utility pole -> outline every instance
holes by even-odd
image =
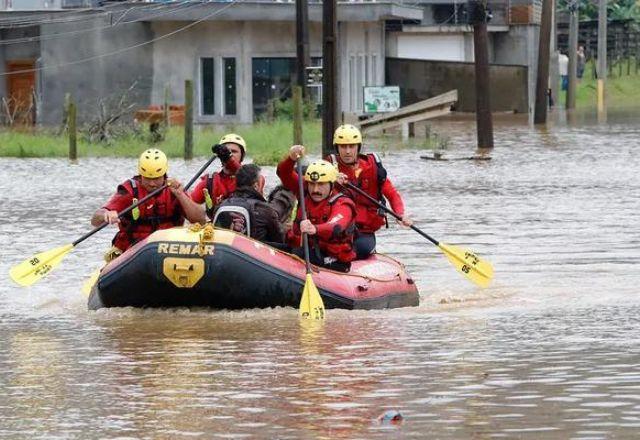
[[[599,0],[598,29],[597,68],[597,103],[598,115],[600,116],[604,115],[606,108],[606,88],[607,66],[607,0]]]
[[[306,95],[305,88],[306,90],[306,67],[310,65],[309,43],[308,26],[308,0],[296,0],[296,39],[297,57],[296,61],[297,83],[298,86],[302,87],[303,94]]]
[[[578,0],[572,0],[569,6],[570,16],[569,41],[568,53],[569,57],[568,70],[568,87],[566,97],[566,110],[574,109],[576,105],[576,94],[577,72],[577,57],[578,35]]]
[[[338,105],[337,100],[337,72],[336,57],[337,29],[336,10],[337,4],[336,0],[324,0],[322,5],[323,9],[323,100],[323,133],[322,155],[325,156],[332,153],[333,134],[335,130]]]
[[[490,84],[488,54],[488,39],[487,22],[490,17],[486,4],[482,1],[477,1],[473,3],[473,14],[471,14],[474,31],[475,78],[476,104],[477,138],[477,143],[478,149],[490,149],[494,147],[492,117],[490,101]]]
[[[553,0],[543,0],[539,41],[536,86],[536,97],[534,113],[534,124],[545,124],[547,120],[548,100],[549,62],[552,13]]]

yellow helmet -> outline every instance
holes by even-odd
[[[311,163],[307,168],[304,177],[305,181],[310,182],[327,183],[333,183],[337,180],[338,172],[334,165],[327,161],[323,160],[319,160]]]
[[[147,149],[141,154],[139,158],[138,171],[140,175],[146,178],[153,179],[164,176],[168,170],[168,160],[165,154],[161,151],[157,149]]]
[[[354,126],[349,124],[339,126],[334,132],[333,145],[356,144],[362,144],[362,136],[360,130]]]
[[[223,136],[218,143],[220,144],[233,143],[239,145],[242,149],[244,154],[246,154],[246,143],[244,139],[239,135],[234,133],[230,133]]]

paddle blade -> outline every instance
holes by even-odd
[[[12,268],[9,273],[12,280],[16,283],[22,286],[30,286],[39,280],[53,270],[74,247],[71,243],[66,245],[34,255]]]
[[[493,277],[493,268],[490,263],[481,259],[473,252],[469,250],[465,250],[458,247],[441,243],[438,246],[445,254],[450,262],[455,266],[457,270],[474,283],[483,288],[487,288]]]
[[[325,313],[323,301],[310,273],[306,274],[306,281],[304,286],[299,309],[299,315],[301,318],[318,320],[324,319]]]
[[[97,269],[87,278],[83,284],[82,289],[83,294],[85,294],[85,296],[89,296],[93,287],[96,283],[99,277],[100,273],[100,269]]]

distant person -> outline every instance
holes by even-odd
[[[268,204],[263,195],[265,179],[261,172],[260,167],[254,164],[243,165],[236,173],[236,189],[228,198],[218,205],[214,217],[214,224],[249,236],[263,242],[284,243],[283,225],[279,222],[279,214],[273,207]]]
[[[96,227],[104,223],[118,224],[119,230],[112,242],[112,247],[105,255],[106,261],[111,261],[120,255],[130,247],[157,230],[170,228],[184,224],[185,217],[192,223],[198,222],[204,223],[206,218],[202,208],[192,201],[186,193],[178,180],[167,177],[168,165],[168,160],[165,154],[157,149],[148,149],[140,155],[138,163],[138,174],[118,185],[116,192],[107,203],[93,214],[91,224]],[[151,192],[166,184],[170,186],[121,218],[118,217],[118,213],[144,197]]]
[[[577,53],[577,78],[582,80],[584,72],[586,63],[586,57],[585,53],[584,46],[580,45],[578,48]]]
[[[569,58],[565,53],[561,52],[558,54],[559,71],[561,78],[561,88],[564,92],[568,90],[568,68]]]
[[[238,170],[245,157],[247,148],[245,140],[240,136],[234,133],[230,133],[223,136],[214,148],[214,152],[218,157],[222,163],[223,167],[220,171],[207,174],[202,177],[191,193],[191,197],[193,201],[199,204],[205,204],[205,209],[208,217],[212,220],[216,206],[229,196],[236,188],[235,174]]]

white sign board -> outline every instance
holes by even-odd
[[[375,113],[392,112],[398,110],[400,107],[400,90],[399,86],[368,86],[364,88],[364,113]]]

